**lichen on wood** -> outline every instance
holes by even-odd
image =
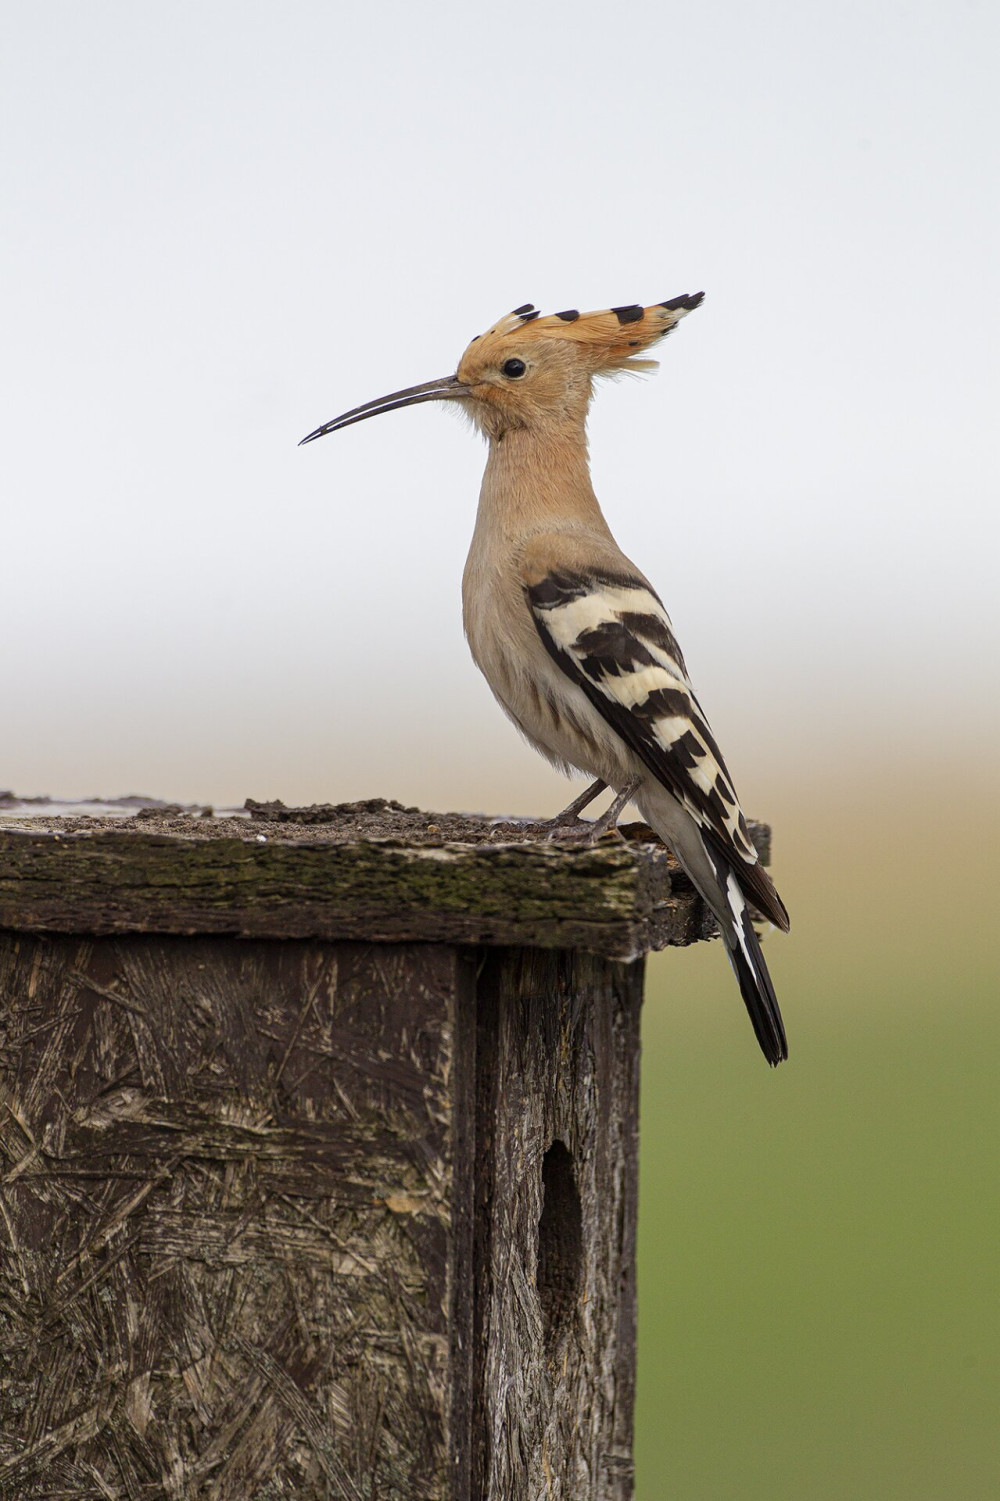
[[[273,815],[254,820],[153,817],[122,819],[0,817],[0,927],[18,931],[204,933],[273,938],[369,939],[382,942],[421,941],[573,948],[624,959],[672,944],[689,943],[711,931],[702,906],[674,860],[642,825],[639,839],[605,841],[592,849],[559,847],[528,826],[457,815],[414,814],[417,810],[400,810],[405,817],[377,819],[375,833],[363,817],[299,823]],[[756,834],[763,847],[767,832],[758,825]]]

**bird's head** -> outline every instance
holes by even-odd
[[[352,410],[322,425],[302,440],[303,444],[376,414],[423,402],[438,400],[459,402],[485,434],[496,439],[512,428],[559,429],[584,420],[595,376],[656,368],[644,353],[673,329],[683,316],[701,304],[703,292],[644,307],[633,305],[582,314],[574,310],[543,317],[529,304],[514,310],[469,344],[453,375],[390,394]]]

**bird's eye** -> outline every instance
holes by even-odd
[[[522,377],[525,373],[527,368],[525,362],[518,358],[511,358],[504,363],[501,368],[503,374],[508,377],[514,379]]]

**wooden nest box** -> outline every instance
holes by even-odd
[[[655,844],[608,841],[593,850],[560,848],[485,820],[423,814],[381,802],[298,812],[264,805],[252,817],[0,818],[0,1497],[210,1498],[214,1501],[625,1501],[632,1491],[639,1020],[645,951],[705,936],[706,915],[669,855]]]

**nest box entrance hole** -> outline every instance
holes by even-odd
[[[545,1153],[542,1166],[543,1201],[539,1223],[536,1285],[542,1316],[546,1347],[551,1350],[557,1345],[570,1324],[579,1293],[582,1261],[582,1208],[574,1171],[573,1157],[563,1141],[556,1139]]]

